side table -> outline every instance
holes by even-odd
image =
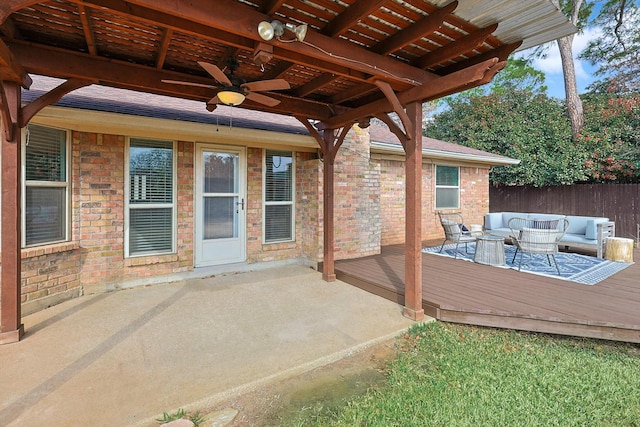
[[[481,236],[478,236],[476,242],[476,248],[474,256],[474,262],[482,264],[502,266],[506,264],[504,246],[504,238],[498,236],[485,235]]]
[[[605,259],[618,262],[633,262],[633,247],[634,243],[633,239],[616,237],[608,237],[605,241]]]

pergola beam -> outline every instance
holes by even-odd
[[[7,81],[19,83],[23,88],[28,88],[32,85],[32,80],[23,66],[17,59],[7,45],[0,39],[0,79]]]
[[[476,84],[479,84],[492,67],[496,66],[498,62],[498,58],[493,58],[463,70],[441,77],[436,81],[419,87],[413,88],[396,95],[401,105],[406,105],[412,102],[422,102],[425,100],[432,99],[448,93],[455,92],[462,88],[469,88]],[[354,109],[340,115],[335,116],[319,124],[318,129],[332,129],[343,126],[349,123],[353,123],[365,117],[372,117],[378,114],[393,111],[391,103],[385,98],[383,98],[366,105]]]
[[[122,61],[110,60],[85,54],[74,54],[50,48],[37,47],[32,45],[22,44],[12,44],[11,49],[19,60],[30,72],[64,78],[73,78],[98,82],[104,85],[206,102],[216,94],[211,89],[173,85],[161,82],[163,80],[174,80],[184,78],[178,73],[158,70],[152,67],[147,67]],[[268,94],[282,101],[277,107],[254,106],[263,110],[278,113],[308,113],[308,117],[320,120],[331,117],[335,113],[328,105],[275,93]],[[211,78],[198,78],[194,76],[190,80],[197,83],[212,85]],[[247,102],[245,106],[250,107],[251,103]]]

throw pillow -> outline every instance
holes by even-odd
[[[546,229],[553,230],[557,228],[559,220],[542,220],[534,219],[532,228],[537,229]]]

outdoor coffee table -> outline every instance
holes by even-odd
[[[477,236],[476,244],[476,248],[474,256],[474,262],[489,265],[505,265],[504,237],[487,235]]]

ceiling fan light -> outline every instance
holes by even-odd
[[[236,106],[241,104],[245,99],[245,95],[241,92],[232,88],[228,88],[218,92],[217,96],[220,102],[226,105],[231,106]]]

